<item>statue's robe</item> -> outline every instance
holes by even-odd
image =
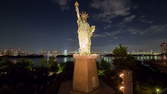
[[[92,34],[90,30],[92,30],[89,28],[91,28],[89,24],[85,21],[85,22],[81,20],[79,20],[77,21],[78,25],[78,35],[80,50],[80,54],[90,54],[91,39]]]

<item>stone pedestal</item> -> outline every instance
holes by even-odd
[[[74,54],[73,56],[75,61],[74,64],[74,68],[73,83],[73,91],[76,91],[85,93],[89,93],[93,91],[99,87],[99,82],[97,72],[96,60],[98,57],[98,55],[96,54],[88,55],[84,55]]]

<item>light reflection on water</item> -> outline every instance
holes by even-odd
[[[39,66],[41,61],[45,59],[46,61],[47,59],[47,57],[31,57],[33,58],[29,57],[0,57],[1,59],[5,59],[9,60],[13,62],[16,62],[24,59],[29,60],[31,60],[33,62],[34,66]],[[56,57],[54,61],[56,61],[58,63],[64,63],[69,62],[73,62],[73,58],[71,57],[57,57],[57,59]]]

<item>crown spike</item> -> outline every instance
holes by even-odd
[[[81,14],[82,21],[83,20],[87,21],[88,17],[89,17],[88,14],[89,13],[83,12]]]

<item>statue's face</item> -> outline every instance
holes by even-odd
[[[83,12],[82,14],[81,12],[81,17],[82,21],[87,22],[88,16],[88,14]]]
[[[83,22],[87,22],[87,19],[81,17],[81,18]]]

